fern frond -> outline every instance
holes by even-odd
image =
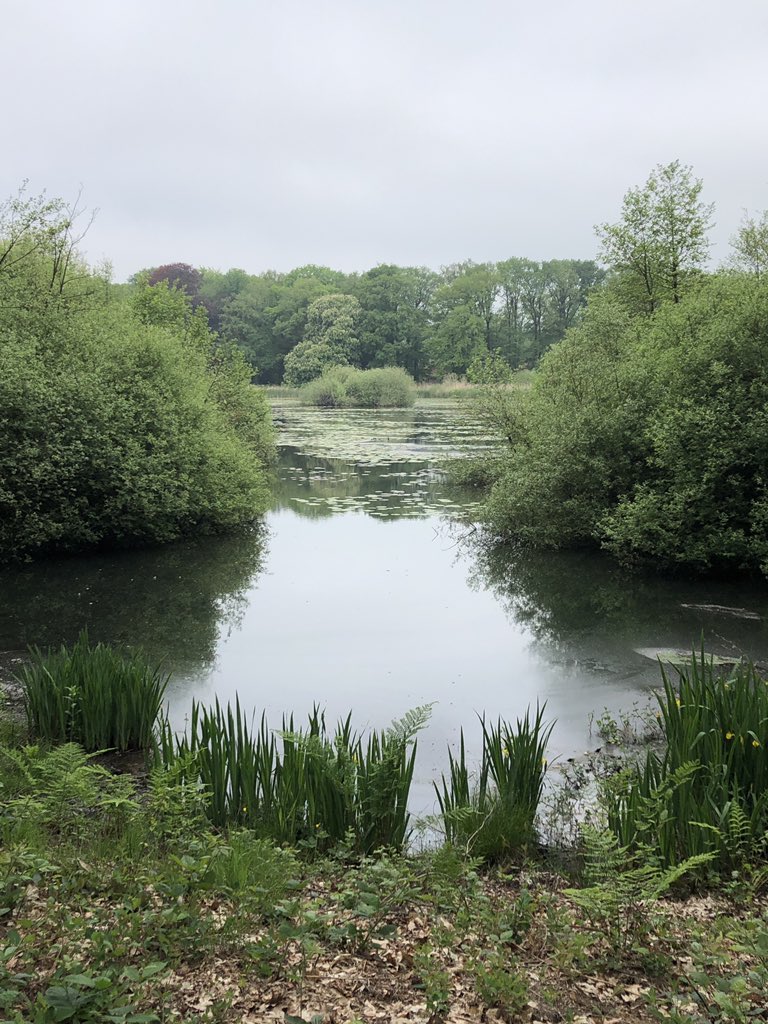
[[[425,728],[431,716],[433,707],[436,702],[431,702],[411,709],[401,718],[393,721],[387,731],[387,738],[393,740],[400,740],[408,742],[414,738],[417,733]]]

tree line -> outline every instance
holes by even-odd
[[[168,264],[134,274],[133,286],[155,285],[162,282],[187,294],[195,308],[205,308],[212,330],[244,351],[258,383],[298,385],[314,378],[335,361],[364,369],[393,365],[405,368],[416,380],[464,374],[478,355],[494,351],[512,368],[532,365],[580,319],[590,290],[602,281],[604,273],[595,262],[586,260],[553,260],[541,262],[516,257],[497,263],[462,262],[443,267],[439,270],[383,264],[362,273],[345,274],[327,267],[306,265],[285,273],[268,272],[254,276],[236,268],[224,272],[177,263]]]

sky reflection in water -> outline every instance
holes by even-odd
[[[454,403],[429,402],[402,412],[321,411],[285,405],[275,411],[282,427],[279,487],[265,528],[228,538],[209,538],[155,550],[54,561],[0,572],[0,651],[71,641],[85,624],[94,639],[142,645],[172,671],[171,720],[182,727],[193,699],[240,700],[278,728],[283,712],[302,717],[318,702],[331,720],[351,709],[357,727],[381,727],[413,706],[434,701],[431,724],[421,738],[414,806],[432,809],[430,781],[444,766],[446,743],[455,743],[463,725],[471,751],[480,737],[476,714],[514,718],[540,700],[557,721],[550,750],[565,757],[600,742],[588,735],[589,714],[645,702],[659,672],[636,648],[697,646],[702,638],[716,653],[742,653],[768,662],[767,595],[764,588],[626,577],[610,560],[594,554],[525,554],[487,549],[471,530],[474,496],[448,492],[440,467],[446,458],[489,444],[483,430]],[[749,620],[685,607],[687,603],[746,607],[761,617]]]

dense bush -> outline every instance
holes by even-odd
[[[511,394],[507,436],[511,447],[488,503],[488,522],[497,535],[522,539],[540,547],[601,543],[626,561],[645,561],[667,569],[683,567],[700,571],[756,569],[768,572],[768,414],[768,369],[764,358],[768,337],[768,281],[744,275],[724,275],[705,280],[678,303],[665,303],[650,317],[634,317],[610,293],[594,297],[584,322],[546,357],[531,392]]]
[[[327,370],[319,377],[304,386],[301,393],[303,399],[310,404],[326,407],[361,407],[365,408],[402,407],[413,405],[416,395],[414,381],[406,371],[397,367],[376,368],[365,371],[346,366],[334,366]]]
[[[304,385],[301,390],[301,399],[311,405],[328,408],[341,408],[349,405],[347,387],[350,375],[354,372],[351,367],[340,365],[326,370],[322,375]]]
[[[192,531],[220,531],[254,519],[265,507],[267,499],[264,466],[273,444],[268,406],[250,383],[250,374],[240,354],[216,346],[202,313],[193,314],[188,298],[164,284],[140,289],[132,305],[120,300],[105,280],[81,265],[69,242],[69,223],[57,205],[43,209],[34,202],[14,201],[0,211],[0,283],[0,531],[0,560],[56,549],[76,550],[91,546],[169,541]]]

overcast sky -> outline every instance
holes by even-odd
[[[100,212],[83,245],[90,261],[111,260],[117,281],[143,267],[178,261],[222,269],[237,265],[252,273],[316,262],[351,272],[385,262],[436,267],[458,260],[594,258],[594,224],[618,219],[623,192],[645,181],[653,166],[678,158],[705,181],[704,199],[717,203],[713,256],[721,260],[744,211],[768,208],[768,2],[764,0],[473,0],[151,0],[0,0],[0,33],[4,73],[0,197],[8,197],[27,178],[32,191],[72,199],[82,185],[84,203]]]

